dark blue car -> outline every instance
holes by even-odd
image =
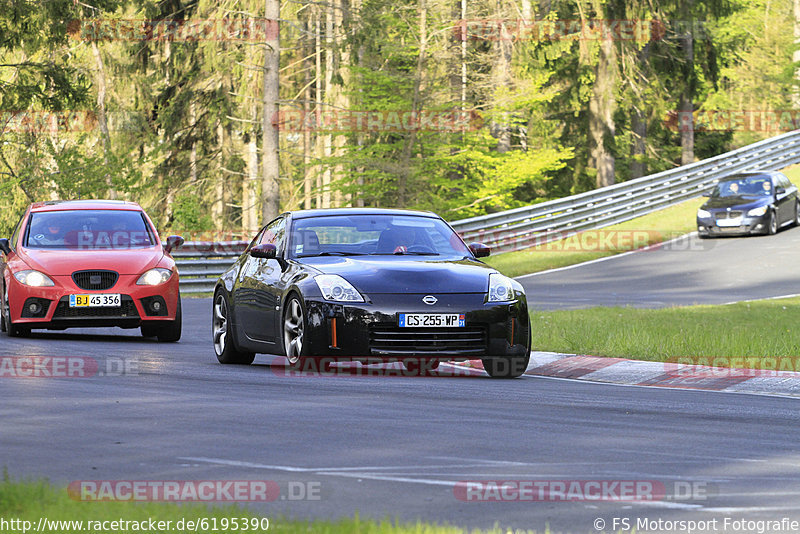
[[[720,180],[711,193],[705,196],[710,197],[697,212],[697,225],[698,233],[701,238],[724,235],[747,235],[756,234],[771,235],[777,233],[783,227],[800,223],[800,200],[798,196],[798,190],[785,175],[779,172],[766,171],[735,174]]]

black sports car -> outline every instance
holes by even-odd
[[[530,325],[525,294],[521,285],[476,258],[490,255],[488,247],[478,243],[467,246],[446,222],[433,213],[409,211],[350,208],[286,212],[262,228],[239,259],[220,277],[214,292],[212,324],[214,348],[220,363],[252,363],[255,353],[285,355],[291,366],[302,369],[306,362],[353,360],[367,364],[386,361],[402,361],[408,369],[436,368],[439,361],[482,360],[486,371],[493,377],[517,377],[525,371],[530,357]]]
[[[700,237],[724,235],[775,234],[781,227],[800,223],[800,200],[797,189],[783,173],[767,171],[742,173],[726,177],[719,181],[711,193],[706,195],[711,197],[697,212],[697,226]]]

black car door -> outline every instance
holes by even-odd
[[[237,292],[241,295],[237,303],[237,319],[248,340],[269,345],[277,342],[278,313],[282,291],[282,260],[261,258],[248,256],[240,274]],[[280,217],[266,226],[256,244],[275,244],[278,250],[278,256],[282,257],[285,246],[285,218]]]
[[[795,216],[796,189],[790,181],[783,174],[777,174],[775,179],[776,203],[778,214],[779,225],[789,224],[793,220]],[[779,187],[782,192],[778,193]]]

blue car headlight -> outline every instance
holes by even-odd
[[[709,211],[702,209],[698,209],[697,213],[697,217],[700,218],[709,218],[711,217],[711,213]]]
[[[748,211],[747,214],[748,217],[755,217],[762,216],[766,213],[767,209],[767,206],[761,206],[763,207],[754,208]]]

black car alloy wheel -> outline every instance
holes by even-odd
[[[225,364],[241,364],[248,365],[252,363],[255,357],[255,353],[243,352],[239,351],[235,346],[231,333],[231,325],[228,302],[226,297],[223,291],[218,291],[215,296],[212,311],[212,332],[214,349],[219,362]]]

